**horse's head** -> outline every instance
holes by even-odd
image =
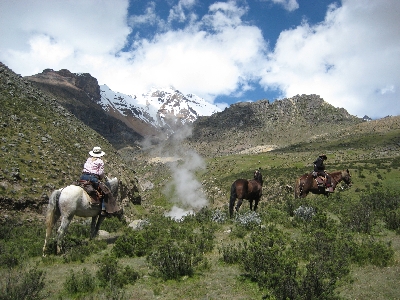
[[[119,183],[117,177],[111,178],[106,177],[106,184],[109,188],[112,194],[116,197],[118,193],[118,185]]]
[[[255,169],[254,176],[254,180],[255,180],[261,183],[261,186],[263,181],[262,179],[262,175],[259,169],[257,169],[256,171]]]
[[[346,171],[342,171],[342,178],[345,183],[349,185],[351,185],[351,175],[348,169],[344,170]]]

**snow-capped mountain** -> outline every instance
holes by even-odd
[[[24,78],[53,94],[56,99],[72,113],[87,125],[95,129],[119,147],[123,145],[130,144],[145,137],[155,137],[163,139],[175,131],[180,125],[193,122],[200,116],[209,116],[216,112],[222,111],[218,107],[207,102],[203,99],[192,94],[184,95],[174,88],[152,89],[145,94],[138,96],[132,96],[113,91],[106,85],[99,85],[97,79],[87,73],[73,73],[65,69],[57,71],[46,69],[41,73]]]
[[[220,112],[222,110],[216,106],[193,94],[184,95],[179,91],[172,88],[172,87],[160,89],[154,88],[147,93],[139,96],[132,96],[113,91],[106,85],[100,85],[100,90],[101,100],[99,103],[105,111],[122,121],[144,136],[151,135],[156,135],[162,132],[168,135],[181,125],[195,121],[200,116],[209,116],[216,112]]]

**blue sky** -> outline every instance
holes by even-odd
[[[164,0],[145,1],[133,0],[28,0],[0,0],[0,60],[16,72],[24,76],[36,74],[47,68],[57,70],[65,68],[75,73],[88,73],[97,78],[100,84],[106,84],[114,91],[132,95],[140,95],[152,87],[163,87],[172,86],[186,94],[193,93],[223,108],[239,101],[275,100],[300,94],[316,94],[335,107],[342,107],[354,115],[376,118],[400,114],[400,0],[346,0],[338,1],[316,0],[260,0],[244,1]]]

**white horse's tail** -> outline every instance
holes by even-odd
[[[55,222],[56,215],[59,215],[58,201],[61,194],[61,190],[54,190],[49,199],[49,200],[46,217],[46,225],[48,229],[50,225],[52,228]]]
[[[45,242],[43,248],[43,256],[45,256],[45,251],[47,246],[47,242],[51,235],[52,230],[54,226],[54,225],[60,216],[60,211],[58,206],[58,202],[61,194],[61,189],[53,191],[49,199],[49,201],[46,216],[46,233]]]

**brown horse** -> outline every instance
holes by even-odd
[[[295,198],[303,198],[307,196],[309,192],[316,194],[322,194],[329,195],[329,192],[326,192],[324,186],[319,186],[316,180],[311,173],[306,173],[296,180],[295,187]],[[331,177],[333,190],[334,190],[339,182],[343,181],[347,184],[351,184],[351,176],[349,170],[345,170],[328,173]]]
[[[231,189],[229,208],[230,217],[234,216],[233,215],[233,210],[235,203],[236,199],[239,199],[235,209],[237,212],[242,204],[243,199],[249,200],[250,204],[250,210],[253,210],[253,199],[255,202],[254,211],[257,209],[258,203],[262,195],[262,187],[263,183],[262,176],[261,172],[259,170],[255,170],[254,175],[254,179],[250,180],[242,179],[238,179],[232,184]]]

